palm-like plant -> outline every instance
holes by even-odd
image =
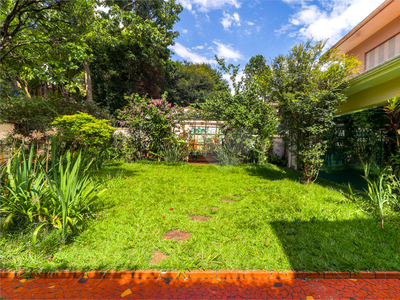
[[[22,218],[32,222],[34,217],[39,216],[46,213],[40,204],[40,199],[45,197],[44,175],[34,162],[34,157],[35,151],[32,143],[28,159],[25,155],[24,146],[23,144],[14,156],[12,160],[9,161],[4,171],[4,175],[3,192],[0,196],[0,213],[6,215],[5,221],[3,224],[3,230],[7,229],[10,223],[12,223],[14,218]]]
[[[395,139],[393,139],[397,145],[397,146],[400,152],[400,95],[397,96],[388,100],[388,105],[384,107],[384,109],[386,116],[389,120],[389,124],[387,124],[380,130],[391,132],[395,134]]]
[[[381,219],[382,224],[382,228],[384,228],[384,208],[386,204],[390,202],[390,198],[392,194],[392,190],[390,185],[387,181],[387,169],[384,169],[381,173],[377,180],[374,181],[366,177],[364,178],[367,180],[368,186],[367,194],[369,199],[370,204],[374,211],[375,215]]]
[[[99,184],[92,181],[90,174],[90,169],[93,161],[86,161],[82,156],[82,152],[78,152],[75,157],[71,151],[67,151],[60,159],[58,163],[52,162],[52,169],[50,173],[52,177],[46,173],[45,174],[51,193],[52,197],[55,201],[56,205],[60,207],[59,216],[61,219],[60,230],[64,240],[69,226],[73,231],[76,231],[76,224],[85,218],[85,212],[90,215],[90,204],[106,190],[98,191]],[[41,229],[38,227],[37,231]]]

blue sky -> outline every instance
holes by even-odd
[[[384,0],[177,0],[184,8],[183,12],[179,15],[181,19],[174,27],[181,33],[171,48],[175,53],[172,58],[174,60],[213,63],[215,54],[231,63],[238,64],[243,68],[252,56],[260,54],[269,60],[280,54],[286,54],[293,45],[312,37],[316,40],[330,38],[328,45],[332,45],[366,17],[381,4]]]

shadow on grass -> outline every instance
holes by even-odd
[[[323,167],[319,173],[319,177],[339,184],[351,184],[352,188],[360,191],[364,191],[368,188],[367,181],[363,178],[364,172],[360,167],[349,165],[350,166],[328,167]],[[379,173],[379,170],[374,170],[370,173],[369,177],[373,179],[377,177],[377,173]]]
[[[379,223],[369,219],[359,219],[340,221],[324,221],[312,219],[308,221],[276,221],[270,223],[283,248],[289,262],[292,270],[315,271],[327,271],[382,270],[400,270],[400,216],[387,221],[384,229],[381,228]]]
[[[260,178],[272,181],[281,180],[285,179],[300,183],[302,182],[302,172],[289,168],[281,167],[271,164],[261,166],[257,165],[253,165],[252,167],[245,167],[245,168],[249,175],[254,176],[260,177]],[[335,182],[319,177],[314,184],[320,185],[320,186],[338,191],[344,193],[348,193],[347,187],[342,184]]]
[[[258,177],[272,181],[286,179],[298,182],[301,181],[301,173],[295,170],[289,168],[279,167],[275,165],[271,164],[267,164],[265,165],[258,165],[244,166],[245,170],[247,171],[249,175]]]

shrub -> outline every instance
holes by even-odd
[[[47,130],[56,117],[63,115],[70,115],[75,114],[79,111],[85,112],[99,117],[108,118],[112,117],[105,110],[100,108],[94,103],[86,101],[76,101],[72,99],[59,97],[50,94],[48,97],[36,96],[29,97],[25,94],[11,95],[13,96],[2,95],[0,103],[0,123],[5,122],[15,123],[19,132],[25,135],[31,130],[36,130],[43,131]]]
[[[86,113],[80,112],[78,114],[72,115],[66,115],[56,118],[52,124],[58,129],[60,139],[68,144],[68,148],[78,148],[90,146],[100,146],[109,142],[115,129],[107,124],[108,120],[99,120]]]
[[[162,149],[163,155],[164,160],[169,163],[177,163],[182,162],[183,159],[186,155],[183,149],[178,145],[174,143],[167,143],[169,144],[165,144]]]
[[[174,130],[183,116],[183,110],[179,107],[173,106],[166,101],[166,94],[164,94],[162,99],[151,100],[142,98],[138,95],[134,95],[130,97],[126,97],[130,102],[129,106],[118,114],[119,122],[123,122],[129,131],[126,145],[130,152],[129,157],[133,159],[139,158],[146,152],[152,153],[160,158],[162,155],[162,149],[164,146],[165,140],[169,140],[175,138]]]
[[[56,147],[53,142],[51,168],[46,172],[45,160],[35,157],[34,144],[31,145],[29,156],[25,157],[25,148],[23,144],[9,161],[6,167],[0,170],[0,216],[3,221],[1,230],[7,230],[10,224],[18,225],[18,228],[23,228],[25,224],[32,223],[36,228],[33,235],[34,243],[40,230],[46,226],[57,227],[64,240],[69,227],[73,232],[78,231],[85,223],[91,212],[90,208],[91,204],[103,191],[98,191],[99,183],[92,180],[89,170],[93,162],[80,152],[75,155],[70,151],[58,157]]]
[[[237,165],[239,161],[238,153],[238,149],[237,145],[233,139],[224,139],[221,144],[217,146],[215,150],[216,154],[216,158],[220,164],[225,165]]]

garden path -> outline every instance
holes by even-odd
[[[9,279],[1,278],[0,299],[142,299],[302,299],[306,300],[321,299],[400,299],[400,279],[316,279],[310,280],[294,279],[290,280],[230,279],[225,280],[213,279],[172,279],[168,278],[156,279],[89,279],[85,278],[77,279]]]

